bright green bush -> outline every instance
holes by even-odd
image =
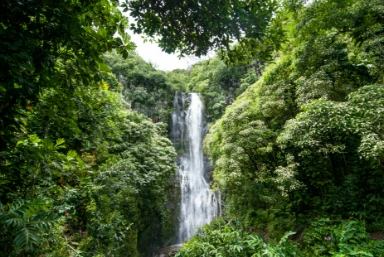
[[[304,235],[303,249],[302,252],[304,256],[331,256],[335,257],[350,256],[369,256],[373,257],[380,256],[384,256],[384,242],[380,241],[370,240],[369,235],[366,231],[364,222],[357,220],[345,220],[347,221],[332,220],[328,218],[322,218],[311,222],[310,226],[305,230]]]
[[[278,257],[285,257],[296,256],[297,248],[295,244],[288,241],[288,236],[292,234],[291,231],[283,236],[278,243],[271,244],[267,244],[260,235],[250,233],[243,230],[240,224],[232,221],[227,222],[220,218],[219,219],[212,221],[210,225],[202,227],[191,240],[184,244],[182,248],[176,257],[191,257],[212,256],[231,257],[235,256],[240,257],[259,257],[263,256]]]

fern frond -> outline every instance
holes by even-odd
[[[9,212],[8,212],[9,214],[22,210],[22,208],[25,203],[23,200],[17,200],[11,204],[9,208]]]
[[[36,198],[29,201],[18,200],[10,205],[8,212],[4,211],[0,216],[0,223],[4,224],[9,228],[13,230],[16,235],[13,241],[15,249],[29,252],[35,249],[41,242],[40,235],[41,237],[43,231],[48,231],[54,226],[58,219],[58,215],[48,212],[48,208],[51,204],[45,200],[40,198]]]
[[[38,231],[32,228],[25,227],[23,228],[17,232],[16,236],[14,239],[13,243],[16,249],[25,249],[27,252],[32,250],[40,243],[40,239],[37,234],[38,234]]]
[[[49,213],[40,213],[35,215],[29,220],[28,224],[40,230],[48,230],[54,226],[56,222],[59,218],[59,216],[55,214]]]
[[[4,219],[3,217],[1,218],[5,220],[1,223],[3,223],[9,226],[14,227],[18,229],[24,227],[26,225],[25,220],[21,217],[13,216],[15,217],[9,217],[12,215],[4,215]]]

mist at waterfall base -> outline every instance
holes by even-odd
[[[191,238],[199,227],[207,224],[218,215],[218,202],[214,193],[210,191],[210,186],[205,177],[206,169],[204,162],[202,143],[205,131],[204,128],[204,117],[203,106],[199,94],[195,93],[188,94],[181,92],[176,92],[174,102],[174,110],[172,114],[172,128],[171,137],[179,156],[177,161],[178,167],[178,179],[180,183],[180,211],[178,228],[177,243],[182,243]]]

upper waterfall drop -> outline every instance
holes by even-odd
[[[199,94],[195,93],[185,94],[178,91],[175,96],[174,107],[174,111],[172,115],[172,139],[174,142],[176,150],[180,153],[178,160],[179,171],[178,173],[180,184],[181,195],[179,223],[178,243],[181,243],[191,238],[198,227],[208,224],[213,218],[217,217],[218,204],[214,194],[210,191],[210,187],[204,176],[206,171],[205,169],[202,145],[202,140],[204,136],[204,121],[203,106]],[[185,103],[189,101],[189,108],[185,114]]]

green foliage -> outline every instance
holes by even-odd
[[[365,222],[368,231],[381,231],[383,222],[382,210],[383,192],[382,176],[383,168],[382,125],[383,100],[382,67],[378,60],[382,60],[382,16],[383,6],[380,1],[355,0],[347,1],[323,0],[305,4],[301,1],[284,1],[273,26],[280,29],[280,45],[274,47],[271,55],[273,62],[269,63],[256,83],[248,86],[227,109],[211,128],[205,140],[205,149],[214,164],[214,185],[221,190],[224,203],[224,211],[227,218],[239,220],[247,227],[259,229],[273,239],[281,237],[283,232],[306,225],[309,217],[336,216],[346,219],[353,217]],[[203,85],[206,89],[210,82],[206,75]]]
[[[277,134],[273,129],[281,122],[282,118],[289,117],[294,109],[289,107],[293,105],[291,97],[292,85],[285,78],[286,71],[290,66],[290,59],[286,57],[265,72],[264,77],[255,84],[251,86],[228,108],[222,118],[213,125],[204,142],[206,149],[215,165],[214,178],[217,185],[223,193],[224,200],[226,204],[225,209],[227,217],[239,220],[248,226],[257,226],[263,229],[268,229],[270,233],[277,237],[281,237],[285,230],[291,229],[294,221],[291,214],[287,213],[283,206],[287,203],[280,191],[280,184],[274,183],[280,179],[275,172],[279,163],[279,156],[274,142]],[[265,215],[259,215],[261,209],[265,209]],[[276,216],[281,218],[279,222],[274,222]],[[267,228],[263,223],[269,223],[272,225]],[[274,223],[282,226],[273,226]]]
[[[158,135],[158,128],[142,116],[132,113],[121,120],[120,125],[126,128],[127,134],[111,144],[110,152],[116,156],[102,166],[96,181],[101,187],[94,193],[95,205],[90,211],[92,218],[88,228],[94,240],[87,246],[99,251],[105,248],[105,253],[116,254],[130,252],[134,255],[137,250],[137,243],[125,241],[129,237],[135,237],[138,242],[150,245],[153,238],[141,238],[139,233],[149,228],[154,231],[165,231],[167,213],[164,209],[164,204],[167,199],[167,190],[170,177],[174,176],[175,168],[174,163],[175,153],[170,141]],[[160,245],[162,239],[157,239]]]
[[[13,244],[16,250],[16,252],[21,253],[35,252],[42,243],[47,241],[47,238],[42,239],[42,233],[51,229],[57,221],[58,216],[52,213],[48,212],[48,208],[52,206],[48,201],[40,198],[35,198],[27,202],[20,200],[13,203],[5,208],[0,203],[0,223],[6,231],[11,234],[7,236],[13,238]],[[5,249],[8,246],[4,246]]]
[[[364,222],[356,220],[347,220],[343,221],[326,218],[322,218],[312,221],[310,226],[304,230],[304,234],[301,240],[300,244],[292,242],[289,238],[295,235],[295,232],[288,232],[277,242],[266,242],[261,236],[243,230],[239,224],[235,225],[231,221],[226,224],[220,217],[219,219],[212,221],[210,225],[202,227],[192,239],[183,245],[182,249],[175,255],[179,257],[218,256],[224,257],[237,256],[261,257],[263,256],[276,257],[299,256],[331,256],[335,257],[350,256],[383,256],[384,252],[384,245],[383,241],[370,240],[369,235],[366,231]]]
[[[305,231],[303,249],[303,255],[308,256],[332,256],[336,257],[347,256],[381,256],[384,254],[383,250],[384,243],[379,241],[369,240],[369,234],[366,232],[364,223],[356,220],[348,220],[340,223],[329,219],[330,218],[323,218],[312,222],[310,227]]]
[[[310,195],[312,204],[320,204],[323,209],[346,217],[353,216],[372,222],[384,219],[381,215],[382,210],[375,204],[375,195],[381,192],[383,186],[379,177],[383,175],[382,158],[382,151],[380,138],[382,133],[381,124],[377,123],[377,119],[381,120],[383,104],[382,99],[383,95],[383,85],[377,84],[363,87],[350,95],[348,102],[339,103],[323,100],[315,101],[308,105],[303,106],[303,111],[295,119],[288,121],[283,132],[279,136],[278,140],[288,152],[292,154],[296,163],[294,173],[296,179],[305,184],[306,194]],[[312,200],[319,196],[317,201]],[[301,208],[309,208],[302,205]]]
[[[187,70],[181,69],[174,69],[166,74],[168,80],[172,86],[175,90],[180,91],[187,92],[188,90],[187,86],[188,86],[189,77],[189,73]]]
[[[138,56],[132,53],[125,59],[115,53],[105,54],[105,59],[112,71],[123,85],[124,88],[123,93],[126,101],[130,103],[131,107],[138,112],[143,114],[152,119],[153,122],[168,122],[170,118],[174,92],[178,89],[176,85],[181,82],[177,82],[174,86],[175,81],[171,82],[165,72],[157,70],[143,60]]]
[[[281,257],[296,256],[297,249],[295,245],[287,240],[292,231],[283,236],[278,244],[267,244],[260,236],[246,232],[237,225],[231,224],[230,221],[227,225],[222,218],[214,221],[209,225],[202,227],[192,239],[188,243],[184,244],[181,250],[177,253],[177,257],[217,256],[226,257],[235,256],[244,257],[248,256],[253,257],[269,256],[270,257]]]
[[[211,48],[223,48],[230,49],[231,40],[239,40],[244,37],[257,39],[261,38],[264,33],[265,28],[270,20],[277,4],[275,1],[209,1],[205,2],[195,1],[178,2],[165,0],[145,1],[130,0],[125,2],[123,6],[130,10],[130,15],[135,18],[136,23],[131,25],[131,27],[135,33],[144,33],[150,37],[154,38],[159,35],[158,43],[161,48],[168,53],[172,52],[179,51],[181,56],[191,54],[198,56],[206,55]]]
[[[49,139],[42,140],[34,134],[30,134],[24,139],[19,140],[12,151],[6,152],[1,152],[1,156],[6,160],[2,166],[2,183],[1,198],[3,203],[13,202],[20,197],[32,198],[42,193],[48,195],[56,195],[61,193],[61,189],[51,184],[64,176],[71,177],[75,172],[80,172],[86,168],[81,159],[77,156],[76,152],[70,151],[66,154],[59,152],[63,147],[64,139],[58,139],[55,144]]]
[[[1,2],[0,7],[2,14],[0,20],[0,34],[2,39],[0,43],[0,82],[0,132],[0,144],[3,151],[11,135],[20,128],[20,123],[17,119],[20,110],[36,102],[41,89],[46,88],[57,87],[55,82],[66,82],[67,91],[73,91],[73,79],[77,80],[77,85],[89,85],[101,80],[99,67],[103,67],[101,56],[105,51],[116,49],[126,57],[128,51],[133,49],[134,45],[129,41],[129,37],[126,31],[127,21],[117,8],[117,1],[99,0],[93,0],[84,2],[72,1],[33,1],[35,2],[6,0]],[[58,59],[66,68],[69,73],[63,73],[61,69],[57,69]],[[112,37],[117,30],[121,37]]]
[[[0,196],[1,207],[0,218],[0,256],[125,256],[128,252],[134,257],[149,251],[141,245],[158,245],[169,238],[168,227],[169,211],[165,209],[170,176],[174,176],[174,151],[170,141],[166,139],[163,124],[154,124],[145,117],[132,110],[121,94],[123,89],[132,105],[143,104],[136,109],[148,108],[148,113],[156,115],[166,121],[170,112],[167,108],[173,94],[172,89],[164,74],[155,70],[136,56],[125,62],[114,53],[104,58],[103,54],[114,49],[125,58],[134,47],[126,31],[127,20],[117,8],[118,2],[106,0],[74,1],[1,1],[0,35],[2,39],[0,43]],[[126,76],[129,86],[119,82],[120,77],[115,77],[104,62],[113,59],[118,62],[131,65],[133,72]],[[146,237],[142,236],[146,230],[151,232]],[[121,67],[119,76],[127,67]],[[111,65],[113,72],[117,67]]]
[[[265,30],[260,37],[245,36],[237,40],[236,44],[234,44],[229,48],[220,50],[218,54],[220,57],[227,65],[234,64],[240,65],[249,64],[253,65],[257,72],[258,77],[261,75],[260,65],[262,66],[264,63],[272,61],[275,53],[280,50],[282,46],[286,41],[286,31],[287,29],[285,25],[290,18],[286,11],[282,8],[279,2],[279,6],[274,5],[273,16],[265,28]]]
[[[231,104],[238,95],[243,92],[246,88],[257,80],[257,74],[262,67],[260,63],[255,63],[251,65],[226,66],[217,56],[214,59],[195,64],[192,68],[188,77],[187,83],[188,87],[188,91],[199,92],[205,105],[205,111],[209,122],[213,122],[219,118],[224,114],[225,107]]]
[[[36,105],[24,112],[26,117],[22,119],[24,132],[16,135],[13,148],[1,152],[2,184],[0,197],[3,203],[10,204],[14,201],[38,197],[50,199],[54,212],[62,218],[56,221],[47,231],[39,230],[33,238],[33,255],[42,254],[69,256],[80,254],[84,256],[95,256],[93,254],[122,256],[129,252],[135,257],[150,250],[141,245],[158,245],[169,238],[169,211],[164,208],[166,202],[169,185],[169,178],[174,176],[175,168],[174,163],[175,153],[170,141],[164,137],[165,125],[161,123],[154,124],[143,115],[131,110],[118,91],[120,85],[111,75],[107,75],[108,81],[116,84],[111,87],[105,82],[101,85],[79,88],[71,94],[63,94],[64,89],[58,86],[57,89],[47,89],[43,91]],[[2,243],[13,239],[11,232],[17,228],[7,226],[0,238]],[[19,244],[14,247],[8,247],[2,251],[10,256],[15,255],[23,245]],[[151,231],[147,236],[143,236],[145,231]],[[74,149],[68,151],[63,148]],[[54,138],[59,138],[53,143]],[[25,236],[20,238],[26,240]]]
[[[125,31],[128,22],[117,9],[117,2],[104,0],[76,1],[1,1],[0,36],[0,203],[0,254],[7,256],[139,256],[169,240],[172,228],[170,210],[165,207],[172,187],[170,177],[174,176],[174,149],[165,134],[170,114],[175,90],[197,91],[202,95],[209,121],[215,121],[203,145],[215,166],[213,187],[222,191],[225,218],[238,221],[244,228],[219,220],[204,228],[179,252],[180,256],[383,256],[383,242],[370,240],[366,231],[382,231],[384,227],[383,168],[384,159],[383,4],[381,0],[356,0],[282,1],[278,10],[274,1],[177,2],[183,8],[174,8],[175,1],[127,1],[121,5],[136,18],[135,31],[159,38],[160,46],[170,52],[204,54],[212,47],[221,48],[217,58],[194,65],[190,71],[176,70],[167,74],[156,70],[133,53],[127,54],[134,47]],[[102,55],[113,48],[124,55],[125,60],[114,52]],[[247,232],[260,231],[266,240]],[[235,62],[238,66],[226,67],[227,60]],[[301,242],[299,246],[289,241],[288,237]],[[230,47],[232,38],[239,42]],[[112,37],[117,30],[121,37]]]

